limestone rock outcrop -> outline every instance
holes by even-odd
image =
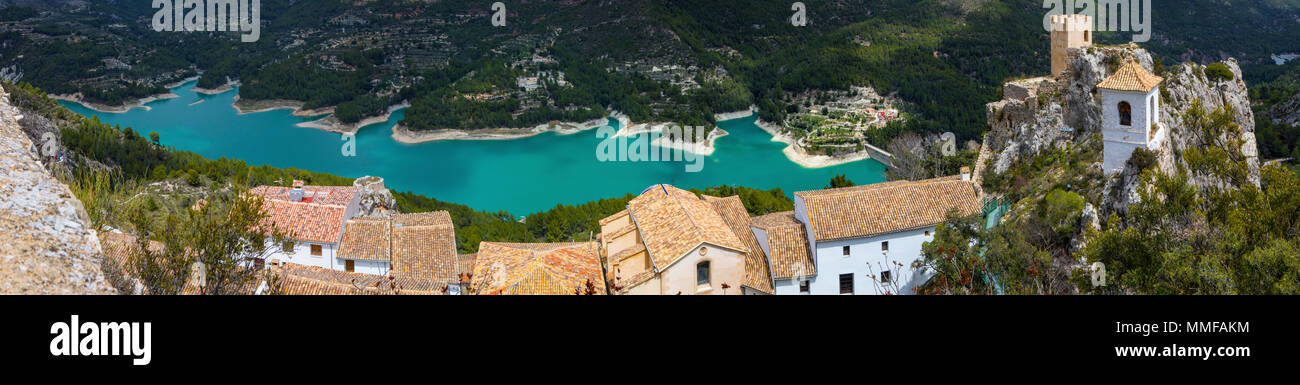
[[[359,217],[381,219],[390,218],[393,214],[397,213],[396,206],[396,201],[392,194],[385,186],[383,178],[375,176],[365,176],[354,180],[354,186],[358,188],[359,200]]]
[[[73,195],[70,189],[51,174],[38,154],[39,149],[24,131],[18,120],[23,119],[20,110],[10,104],[8,94],[0,89],[0,294],[106,294],[115,292],[105,280],[101,270],[102,253],[96,233],[91,227],[81,202]]]
[[[1047,149],[1089,144],[1099,146],[1102,121],[1100,100],[1095,86],[1128,61],[1135,61],[1150,72],[1154,62],[1149,53],[1133,44],[1128,45],[1074,49],[1068,59],[1068,69],[1058,78],[1046,77],[1014,81],[1004,86],[1003,100],[987,104],[986,114],[990,129],[985,139],[994,166],[992,171],[1002,173],[1018,162],[1034,156]],[[1247,158],[1249,182],[1259,185],[1259,162],[1254,133],[1254,120],[1240,68],[1234,58],[1223,62],[1234,74],[1233,79],[1213,79],[1205,75],[1204,66],[1192,63],[1180,64],[1161,74],[1165,79],[1161,86],[1160,124],[1171,133],[1157,157],[1157,165],[1162,171],[1173,172],[1179,165],[1186,166],[1180,155],[1185,149],[1212,145],[1215,138],[1202,138],[1192,133],[1183,119],[1194,100],[1199,100],[1206,114],[1224,106],[1232,110],[1232,119],[1240,128],[1241,147],[1234,149]],[[1098,181],[1107,185],[1099,209],[1103,218],[1110,213],[1122,213],[1138,199],[1137,188],[1139,170],[1126,169]],[[1193,177],[1192,184],[1201,189],[1220,182]]]

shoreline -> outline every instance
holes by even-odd
[[[553,132],[559,135],[569,135],[608,125],[608,118],[599,118],[580,123],[566,122],[540,124],[532,127],[520,128],[488,128],[471,130],[453,129],[442,129],[418,132],[405,128],[399,123],[394,125],[391,130],[391,137],[396,141],[406,144],[414,144],[447,140],[508,140],[525,138],[535,136],[547,132]],[[621,120],[626,118],[617,118],[615,113],[609,116]]]
[[[340,121],[332,114],[333,108],[329,108],[330,114],[320,119],[294,124],[298,127],[319,129],[324,131],[350,135],[355,135],[363,127],[374,124],[381,123],[388,121],[393,113],[397,110],[410,107],[409,102],[403,102],[395,105],[389,106],[384,114],[365,118],[355,123],[344,123]],[[295,111],[295,116],[299,112],[304,110]]]
[[[146,111],[152,110],[146,104],[156,101],[177,98],[180,96],[169,91],[165,93],[157,94],[127,102],[120,106],[113,106],[86,101],[80,93],[72,94],[67,94],[49,95],[52,99],[76,103],[84,107],[97,112],[108,113],[124,113],[137,108],[143,109]]]
[[[809,155],[797,142],[793,137],[780,132],[780,127],[772,123],[759,120],[754,121],[756,125],[772,136],[772,141],[786,143],[787,145],[782,151],[788,159],[805,168],[821,168],[835,166],[850,163],[867,159],[871,159],[869,152],[865,150],[841,156]]]
[[[228,83],[213,89],[208,89],[195,86],[191,90],[199,94],[208,95],[215,95],[227,92],[234,90],[234,87]]]
[[[716,150],[715,142],[719,138],[729,135],[729,132],[715,126],[708,135],[706,141],[695,143],[688,147],[685,142],[675,141],[670,141],[666,138],[662,137],[655,139],[649,143],[654,146],[687,152],[700,156],[711,156]]]

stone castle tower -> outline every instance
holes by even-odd
[[[1066,69],[1066,57],[1069,49],[1086,47],[1092,45],[1093,22],[1091,17],[1084,15],[1071,14],[1067,15],[1054,15],[1050,16],[1051,30],[1050,38],[1051,44],[1051,76],[1055,77]]]

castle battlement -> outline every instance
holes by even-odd
[[[1070,49],[1082,48],[1092,45],[1092,33],[1093,25],[1091,16],[1073,14],[1067,15],[1052,15],[1050,19],[1051,25],[1050,39],[1051,49],[1051,64],[1052,76],[1056,76],[1066,69],[1066,60]]]
[[[1075,14],[1067,15],[1053,15],[1050,17],[1051,31],[1079,31],[1092,30],[1093,26],[1093,22],[1090,16]]]

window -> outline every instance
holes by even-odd
[[[802,280],[804,281],[800,281],[799,288],[799,292],[802,293],[809,293],[810,291],[810,281],[806,280]]]
[[[845,256],[849,256],[850,254],[850,246],[843,246],[842,249],[842,255]]]
[[[708,261],[704,261],[697,264],[697,286],[710,286],[710,278],[709,274],[710,262]]]
[[[1119,121],[1120,125],[1131,126],[1132,115],[1131,110],[1131,106],[1127,101],[1123,101],[1118,104]]]
[[[889,242],[887,241],[881,243],[881,250],[884,251],[888,251],[889,249]]]
[[[880,279],[881,283],[887,283],[891,282],[892,277],[891,276],[891,271],[887,270],[881,272]]]
[[[1088,30],[1084,30],[1083,33],[1083,38],[1084,42],[1089,43],[1091,43],[1090,35],[1090,31]]]
[[[840,290],[840,294],[853,294],[854,291],[853,286],[853,274],[842,274],[839,276]]]
[[[345,260],[345,271],[350,272],[354,272],[355,268],[353,260]]]
[[[310,254],[313,256],[321,256],[322,254],[322,246],[320,245],[311,245],[310,248]]]

